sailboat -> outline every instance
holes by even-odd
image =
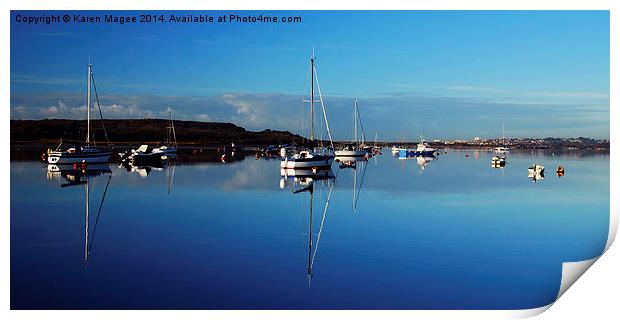
[[[168,156],[176,156],[177,149],[177,145],[176,134],[172,117],[172,112],[173,111],[169,110],[169,125],[167,128],[167,138],[166,143],[158,147],[153,149],[153,152],[161,152]]]
[[[364,149],[365,138],[365,134],[363,130],[363,127],[359,113],[358,100],[356,99],[354,100],[353,115],[353,123],[354,131],[353,140],[351,144],[346,144],[344,148],[340,150],[335,151],[336,157],[344,156],[345,157],[363,157],[367,155],[368,151]],[[358,140],[358,122],[361,129],[362,136],[361,137],[361,141]]]
[[[331,167],[334,160],[334,156],[333,152],[334,148],[331,134],[322,95],[321,92],[316,69],[315,62],[314,49],[310,61],[311,92],[309,100],[304,102],[310,102],[310,141],[312,145],[312,149],[303,150],[291,156],[284,157],[280,165],[280,169],[318,168],[322,168]],[[315,147],[315,101],[320,103],[331,148],[326,148],[322,146],[323,139],[319,140],[319,147]],[[315,97],[315,81],[319,96],[317,101]]]
[[[378,134],[376,131],[375,136],[374,143],[372,147],[372,152],[374,155],[381,154],[381,146],[378,146],[377,144],[377,140]]]
[[[505,146],[505,136],[504,125],[502,125],[502,146],[496,147],[494,149],[495,152],[498,153],[506,153],[510,152],[510,148]],[[505,156],[504,159],[505,161]]]
[[[100,115],[105,136],[109,143],[108,137],[103,124],[103,118],[102,116],[92,70],[92,66],[89,60],[87,79],[87,134],[84,146],[72,145],[64,148],[62,140],[55,150],[48,150],[47,155],[47,162],[50,164],[81,164],[106,163],[108,162],[111,156],[110,150],[106,150],[100,149],[93,145],[91,145],[90,134],[90,124],[91,98],[91,80],[95,92],[95,96]]]

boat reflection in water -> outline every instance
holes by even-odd
[[[368,167],[368,157],[336,157],[336,161],[340,164],[339,169],[345,169],[349,168],[354,170],[353,175],[353,193],[352,208],[353,212],[357,212],[357,206],[363,183],[367,167]],[[360,175],[358,184],[358,174]]]
[[[280,172],[281,176],[280,183],[280,188],[284,189],[288,184],[293,183],[293,187],[299,185],[303,185],[312,182],[322,180],[331,180],[335,179],[335,175],[331,168],[321,169],[316,168],[298,169],[289,169],[281,168]]]
[[[112,172],[107,164],[82,164],[65,165],[57,164],[51,164],[47,165],[47,178],[51,180],[62,177],[68,182],[59,182],[60,188],[74,187],[83,185],[85,192],[85,223],[84,258],[84,262],[88,262],[89,257],[95,237],[98,224],[112,175]],[[106,183],[101,195],[101,199],[98,206],[94,225],[92,228],[92,234],[89,242],[90,229],[89,225],[90,219],[89,213],[90,205],[90,193],[94,191],[90,187],[91,179],[94,185],[94,179],[103,175],[107,175]]]
[[[321,236],[325,223],[331,197],[336,178],[331,169],[315,170],[310,169],[306,170],[295,170],[291,169],[285,170],[281,170],[283,177],[280,182],[280,187],[285,188],[290,179],[292,182],[292,193],[295,194],[307,193],[309,202],[308,247],[307,273],[308,281],[308,285],[310,288],[313,275],[313,269],[315,260],[319,247]],[[324,200],[325,204],[322,208],[322,214],[319,229],[316,235],[316,240],[314,240],[313,227],[313,217],[315,205],[314,202],[317,197]],[[324,190],[328,190],[326,194]]]
[[[175,158],[169,158],[164,161],[159,162],[159,165],[144,166],[140,166],[129,163],[123,163],[118,167],[124,167],[128,172],[132,172],[136,173],[143,178],[147,178],[152,171],[160,172],[166,169],[166,173],[168,182],[168,194],[171,193],[175,170],[176,164]]]
[[[533,182],[535,182],[539,180],[543,180],[545,176],[544,171],[544,166],[543,166],[539,164],[534,164],[528,168],[528,178]]]
[[[420,174],[422,174],[427,165],[438,158],[434,155],[427,155],[421,156],[423,155],[415,156],[403,156],[401,152],[401,156],[397,159],[402,160],[411,160],[415,159],[418,166],[420,170]],[[404,167],[404,163],[403,161],[403,165]]]

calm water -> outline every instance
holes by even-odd
[[[248,158],[234,163],[182,163],[143,175],[110,165],[111,173],[88,176],[88,184],[72,184],[63,176],[49,175],[40,162],[11,161],[11,307],[15,309],[313,309],[514,309],[540,307],[553,301],[559,289],[562,262],[589,259],[602,253],[607,239],[609,220],[609,155],[592,154],[513,153],[508,156],[508,165],[501,169],[490,168],[491,153],[451,150],[421,168],[416,160],[397,160],[386,149],[383,155],[358,164],[357,169],[332,167],[335,180],[313,181],[313,192],[292,193],[306,185],[291,178],[281,182],[278,161]],[[534,162],[546,165],[546,179],[532,183],[527,176],[527,167]],[[88,227],[85,210],[86,185],[90,193]],[[555,176],[555,168],[559,163],[567,169],[564,177]]]

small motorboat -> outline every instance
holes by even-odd
[[[544,166],[539,164],[534,164],[528,168],[528,177],[533,181],[541,180],[544,179]]]
[[[423,140],[418,144],[416,149],[401,149],[399,152],[399,157],[423,156],[433,156],[437,149],[433,148],[431,148],[429,144]]]
[[[160,148],[156,148],[150,149],[148,145],[142,145],[137,149],[132,149],[127,151],[123,153],[119,153],[121,164],[141,165],[144,164],[155,164],[167,159],[168,155],[165,151]]]
[[[493,156],[492,158],[491,165],[492,167],[497,168],[504,167],[506,164],[506,157],[504,156]]]

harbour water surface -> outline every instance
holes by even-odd
[[[603,253],[609,226],[609,154],[532,152],[510,153],[505,168],[490,168],[491,152],[450,150],[433,161],[399,160],[384,149],[384,154],[357,165],[357,169],[333,167],[333,179],[314,181],[312,191],[292,192],[307,187],[310,182],[280,177],[279,160],[250,158],[230,163],[180,161],[160,170],[133,172],[110,164],[110,172],[85,176],[51,174],[39,161],[11,161],[11,309],[518,309],[539,307],[554,301],[560,285],[562,262],[585,260]],[[548,169],[544,179],[534,182],[527,177],[527,168],[533,163],[542,163]],[[566,174],[559,178],[554,171],[559,164],[566,168]],[[88,193],[89,214],[86,218],[86,189]]]

